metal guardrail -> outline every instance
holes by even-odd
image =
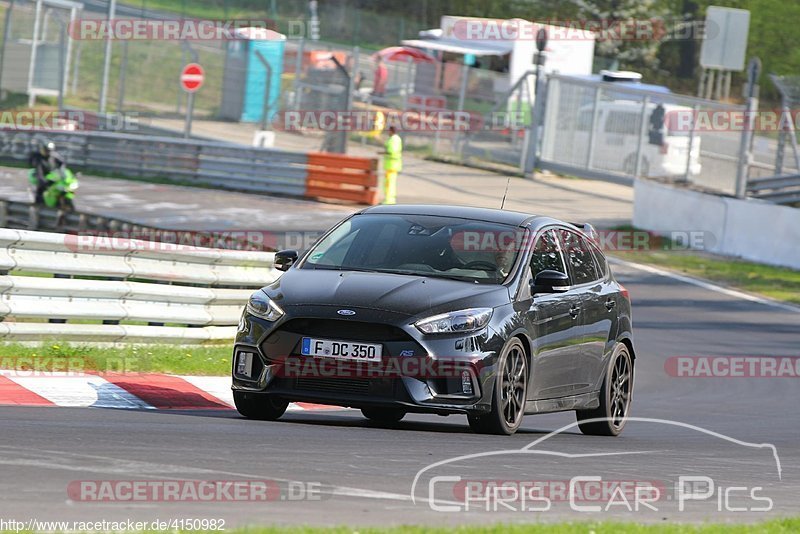
[[[800,174],[788,174],[759,179],[751,179],[748,184],[748,192],[755,198],[769,201],[778,204],[800,204]]]
[[[102,132],[49,132],[46,138],[54,140],[72,168],[87,170],[94,170],[135,178],[176,180],[192,185],[257,193],[345,200],[369,204],[377,203],[378,184],[377,173],[377,159],[325,154],[293,152],[275,149],[258,148],[204,140],[193,140]],[[46,137],[40,132],[0,129],[0,160],[26,161],[39,139]],[[310,181],[314,172],[329,177],[328,186],[323,188],[311,186]]]
[[[129,222],[124,220],[82,213],[66,212],[29,203],[6,200],[0,200],[0,227],[16,229],[37,230],[70,233],[76,233],[90,231],[130,231],[157,230],[152,228]]]
[[[123,236],[158,241],[169,239],[173,242],[184,242],[188,240],[194,244],[209,245],[219,248],[241,250],[263,250],[263,243],[251,243],[244,236],[211,234],[203,231],[176,230],[152,227],[117,218],[76,212],[66,212],[29,203],[0,199],[0,227],[7,228],[74,234],[101,234],[118,237]]]
[[[65,341],[137,342],[142,343],[198,343],[232,339],[244,304],[252,290],[275,280],[274,253],[190,247],[126,239],[110,241],[102,237],[38,232],[0,228],[0,297],[0,341],[37,341],[52,337]],[[54,277],[30,276],[31,272]]]

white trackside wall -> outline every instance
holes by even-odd
[[[754,199],[740,199],[707,194],[652,181],[637,179],[634,184],[634,227],[664,235],[668,235],[674,232],[687,233],[703,233],[703,249],[709,252],[737,257],[766,264],[800,269],[800,209],[778,205]]]

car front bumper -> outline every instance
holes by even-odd
[[[449,414],[487,412],[491,407],[496,359],[505,341],[490,327],[468,334],[425,336],[409,323],[409,318],[391,313],[356,309],[360,315],[377,315],[380,319],[368,323],[342,319],[331,319],[331,310],[298,306],[286,311],[286,315],[274,323],[245,313],[240,324],[233,353],[232,369],[233,389],[249,396],[267,394],[298,402],[309,402],[358,408],[369,407],[400,407],[410,412]],[[339,360],[302,356],[299,350],[304,337],[382,344],[383,359],[379,364],[365,364]],[[250,360],[249,365],[238,365],[241,359]]]

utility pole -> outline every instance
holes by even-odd
[[[761,62],[759,58],[755,57],[750,60],[747,68],[748,76],[748,81],[745,92],[746,100],[744,127],[741,136],[736,181],[736,197],[745,199],[748,179],[748,171],[752,158],[752,143],[753,131],[755,124],[755,114],[758,109],[758,99],[759,91],[758,80],[761,70]]]
[[[539,141],[540,118],[543,107],[543,94],[541,82],[545,60],[544,50],[546,49],[548,38],[546,28],[542,27],[538,30],[536,40],[537,54],[535,60],[536,65],[535,76],[536,76],[534,88],[534,103],[531,115],[531,122],[525,163],[523,171],[526,176],[533,178],[536,165],[536,159]]]
[[[108,89],[112,51],[113,20],[115,15],[116,5],[116,0],[109,0],[107,17],[109,26],[109,34],[105,43],[104,64],[99,102],[99,113],[105,113],[108,93]]]

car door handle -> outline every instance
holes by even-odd
[[[605,303],[605,306],[608,311],[611,311],[616,305],[616,301],[610,298],[608,298]]]
[[[578,306],[572,306],[569,311],[570,315],[572,319],[576,319],[579,313],[580,309]]]

